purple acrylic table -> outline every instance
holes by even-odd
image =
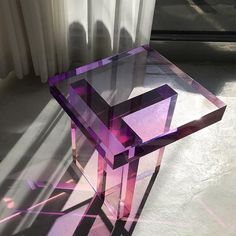
[[[73,160],[94,189],[98,197],[102,199],[111,212],[119,219],[130,214],[132,207],[137,182],[159,169],[165,146],[218,121],[222,118],[226,105],[220,100],[149,46],[143,46],[93,63],[53,77],[49,79],[50,90],[52,94],[72,120],[71,127]],[[96,155],[80,156],[80,150],[82,146],[82,141],[85,137],[91,141]]]

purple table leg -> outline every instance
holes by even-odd
[[[169,130],[177,95],[174,91],[166,85],[151,91],[143,96],[136,97],[123,103],[110,108],[106,103],[86,81],[82,80],[72,85],[69,98],[71,103],[77,109],[77,111],[86,122],[88,126],[100,133],[100,137],[103,137],[102,141],[108,146],[114,144],[115,139],[120,141],[125,147],[129,147],[128,151],[127,162],[120,166],[116,165],[112,167],[107,163],[107,159],[99,153],[95,164],[94,156],[81,165],[81,158],[79,152],[79,131],[76,125],[72,122],[71,128],[72,146],[73,161],[78,164],[78,166],[86,177],[95,190],[97,194],[117,219],[129,216],[132,208],[132,204],[137,180],[137,175],[139,170],[140,156],[136,155],[136,146],[130,146],[137,138],[141,140],[143,146],[138,147],[138,155],[141,153],[148,154],[152,148],[147,141],[160,134]],[[164,149],[162,147],[158,152],[155,163],[151,164],[150,168],[154,168],[154,172],[160,165]],[[90,161],[93,161],[88,174],[85,173]],[[93,177],[90,174],[97,171],[97,176]],[[93,95],[94,103],[91,103],[90,99]],[[96,117],[94,111],[99,112]]]
[[[120,202],[120,206],[118,218],[127,217],[130,213],[132,207],[132,203],[135,187],[136,180],[139,162],[139,159],[136,160],[128,164],[123,167],[122,186],[122,190]]]
[[[134,153],[135,153],[134,149],[130,149],[129,158],[134,158],[134,160],[116,169],[112,169],[106,162],[104,158],[98,153],[97,160],[97,184],[93,185],[98,195],[104,202],[113,214],[115,218],[119,219],[123,217],[128,217],[131,211],[133,198],[137,179],[137,175],[140,161],[139,162],[139,158],[135,159]],[[169,130],[174,108],[175,107],[176,97],[172,97],[155,105],[154,110],[158,109],[162,111],[161,116],[159,121],[157,120],[156,124],[159,130],[164,131],[168,131]],[[145,116],[145,112],[146,113],[150,112],[147,107],[147,110],[140,111],[132,117],[129,117],[125,120],[135,129],[137,133],[141,133],[143,128],[135,119],[139,119],[139,116]],[[80,158],[77,152],[78,147],[77,141],[78,137],[76,137],[77,132],[77,128],[72,120],[71,132],[72,142],[72,147],[73,159],[79,161]],[[157,151],[156,162],[155,164],[157,169],[159,168],[164,151],[164,148],[162,148]],[[96,171],[94,168],[94,172]],[[133,123],[135,126],[134,128]]]

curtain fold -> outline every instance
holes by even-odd
[[[42,82],[46,82],[48,77],[60,72],[68,70],[70,66],[74,66],[84,64],[130,48],[139,45],[149,43],[155,3],[155,0],[67,0],[0,0],[0,77],[4,79],[10,71],[14,71],[17,77],[22,78],[31,72],[41,77]]]

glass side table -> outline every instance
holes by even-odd
[[[143,191],[142,184],[146,177],[159,170],[165,146],[221,120],[226,107],[224,103],[194,80],[157,52],[145,44],[144,46],[80,67],[73,70],[53,77],[49,79],[50,91],[71,119],[72,154],[74,162],[94,189],[98,198],[102,200],[112,214],[118,219],[129,216],[131,212],[135,210],[140,203],[137,192],[133,203],[135,189],[139,182],[139,191]],[[85,138],[90,140],[95,154],[79,156]]]

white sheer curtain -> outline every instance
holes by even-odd
[[[82,64],[89,62],[138,45],[149,43],[155,0],[0,0],[0,78],[5,78],[10,71],[15,71],[17,77],[21,78],[29,73],[33,71],[35,74],[40,76],[43,82],[47,81],[48,76],[67,70],[71,65]]]

